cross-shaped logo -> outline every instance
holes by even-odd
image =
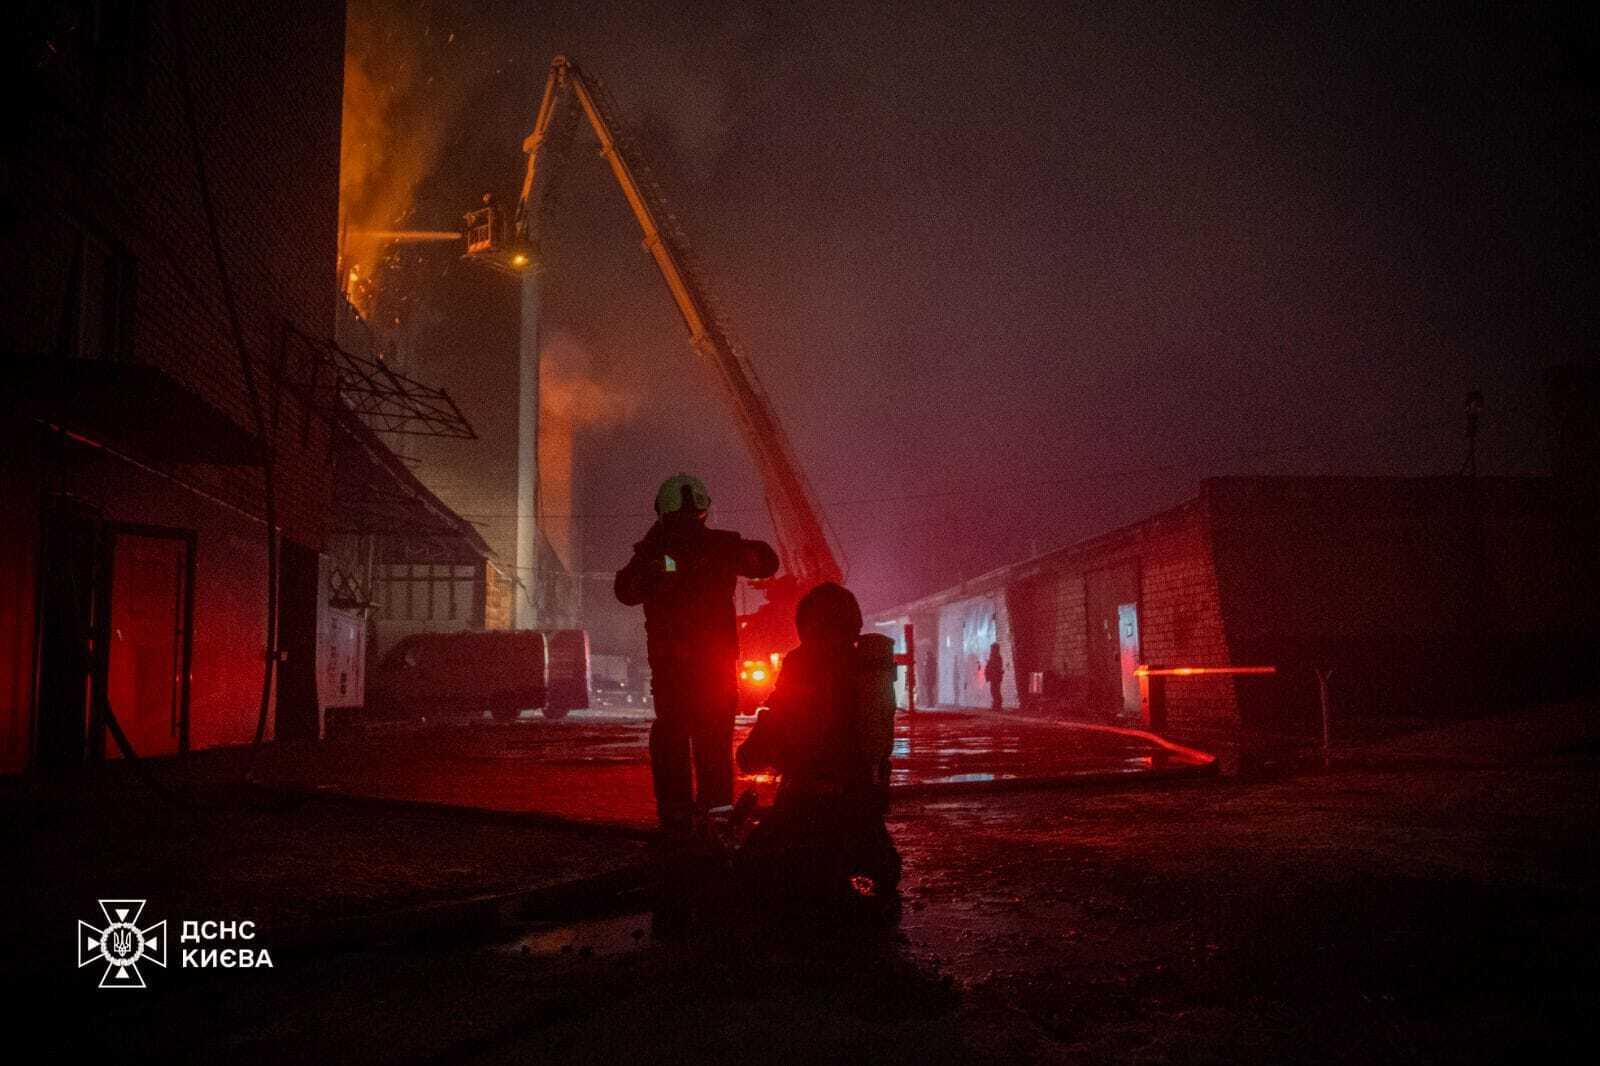
[[[99,984],[99,988],[142,988],[147,987],[138,966],[142,960],[166,967],[166,920],[141,929],[138,923],[146,900],[103,900],[98,901],[106,922],[105,928],[100,928],[83,921],[78,922],[78,968],[103,960],[107,965]]]

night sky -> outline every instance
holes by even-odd
[[[1544,470],[1542,368],[1594,355],[1596,291],[1596,10],[1327,5],[933,4],[525,4],[501,0],[427,5],[352,0],[352,45],[386,41],[373,65],[398,77],[391,131],[426,156],[407,226],[450,229],[485,190],[514,199],[527,134],[551,54],[563,50],[607,85],[628,124],[640,132],[729,323],[754,360],[845,552],[850,583],[869,607],[887,605],[1143,516],[1192,494],[1203,476],[1256,473],[1456,474],[1464,457],[1462,397],[1472,387],[1486,394],[1479,467],[1493,474]],[[584,569],[615,570],[645,525],[655,483],[682,468],[706,478],[717,524],[764,534],[762,495],[711,377],[694,363],[683,328],[586,129],[561,154],[544,224],[549,264],[546,331],[560,338],[568,373],[592,379],[611,399],[578,445]],[[451,249],[418,249],[405,282],[426,302],[429,277],[460,268]]]

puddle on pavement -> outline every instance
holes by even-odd
[[[565,923],[536,923],[521,937],[496,949],[507,953],[538,957],[572,955],[582,957],[610,957],[644,949],[650,945],[650,919],[648,914],[630,914],[620,916]]]

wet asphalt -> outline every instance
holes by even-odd
[[[649,715],[624,711],[587,711],[553,722],[529,713],[514,722],[478,721],[386,730],[310,748],[283,747],[266,753],[257,775],[265,783],[284,788],[501,811],[534,812],[577,821],[650,828],[655,820],[647,753]],[[1203,766],[1204,755],[1174,749],[1136,731],[1039,723],[1015,715],[933,711],[899,717],[892,760],[893,788],[923,793],[965,785],[1140,774]],[[753,787],[767,801],[776,785],[769,775],[745,775],[737,788]],[[747,732],[753,720],[740,719],[734,743]]]

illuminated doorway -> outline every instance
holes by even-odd
[[[105,602],[109,626],[104,659],[104,689],[112,712],[138,757],[172,755],[188,749],[188,669],[192,650],[192,602],[193,534],[159,527],[111,525],[106,530],[110,558],[104,580],[109,592]],[[109,758],[121,758],[121,748],[111,736],[105,737],[105,752]]]
[[[1126,720],[1138,720],[1142,714],[1139,680],[1135,672],[1140,660],[1138,612],[1136,603],[1124,603],[1117,606],[1119,651],[1119,662],[1122,686],[1122,703],[1121,716]]]
[[[120,758],[122,753],[105,716],[109,712],[138,756],[172,755],[188,750],[195,535],[183,529],[105,522],[83,508],[60,503],[46,514],[39,593],[38,672],[35,760],[42,769],[68,772],[100,757]]]

